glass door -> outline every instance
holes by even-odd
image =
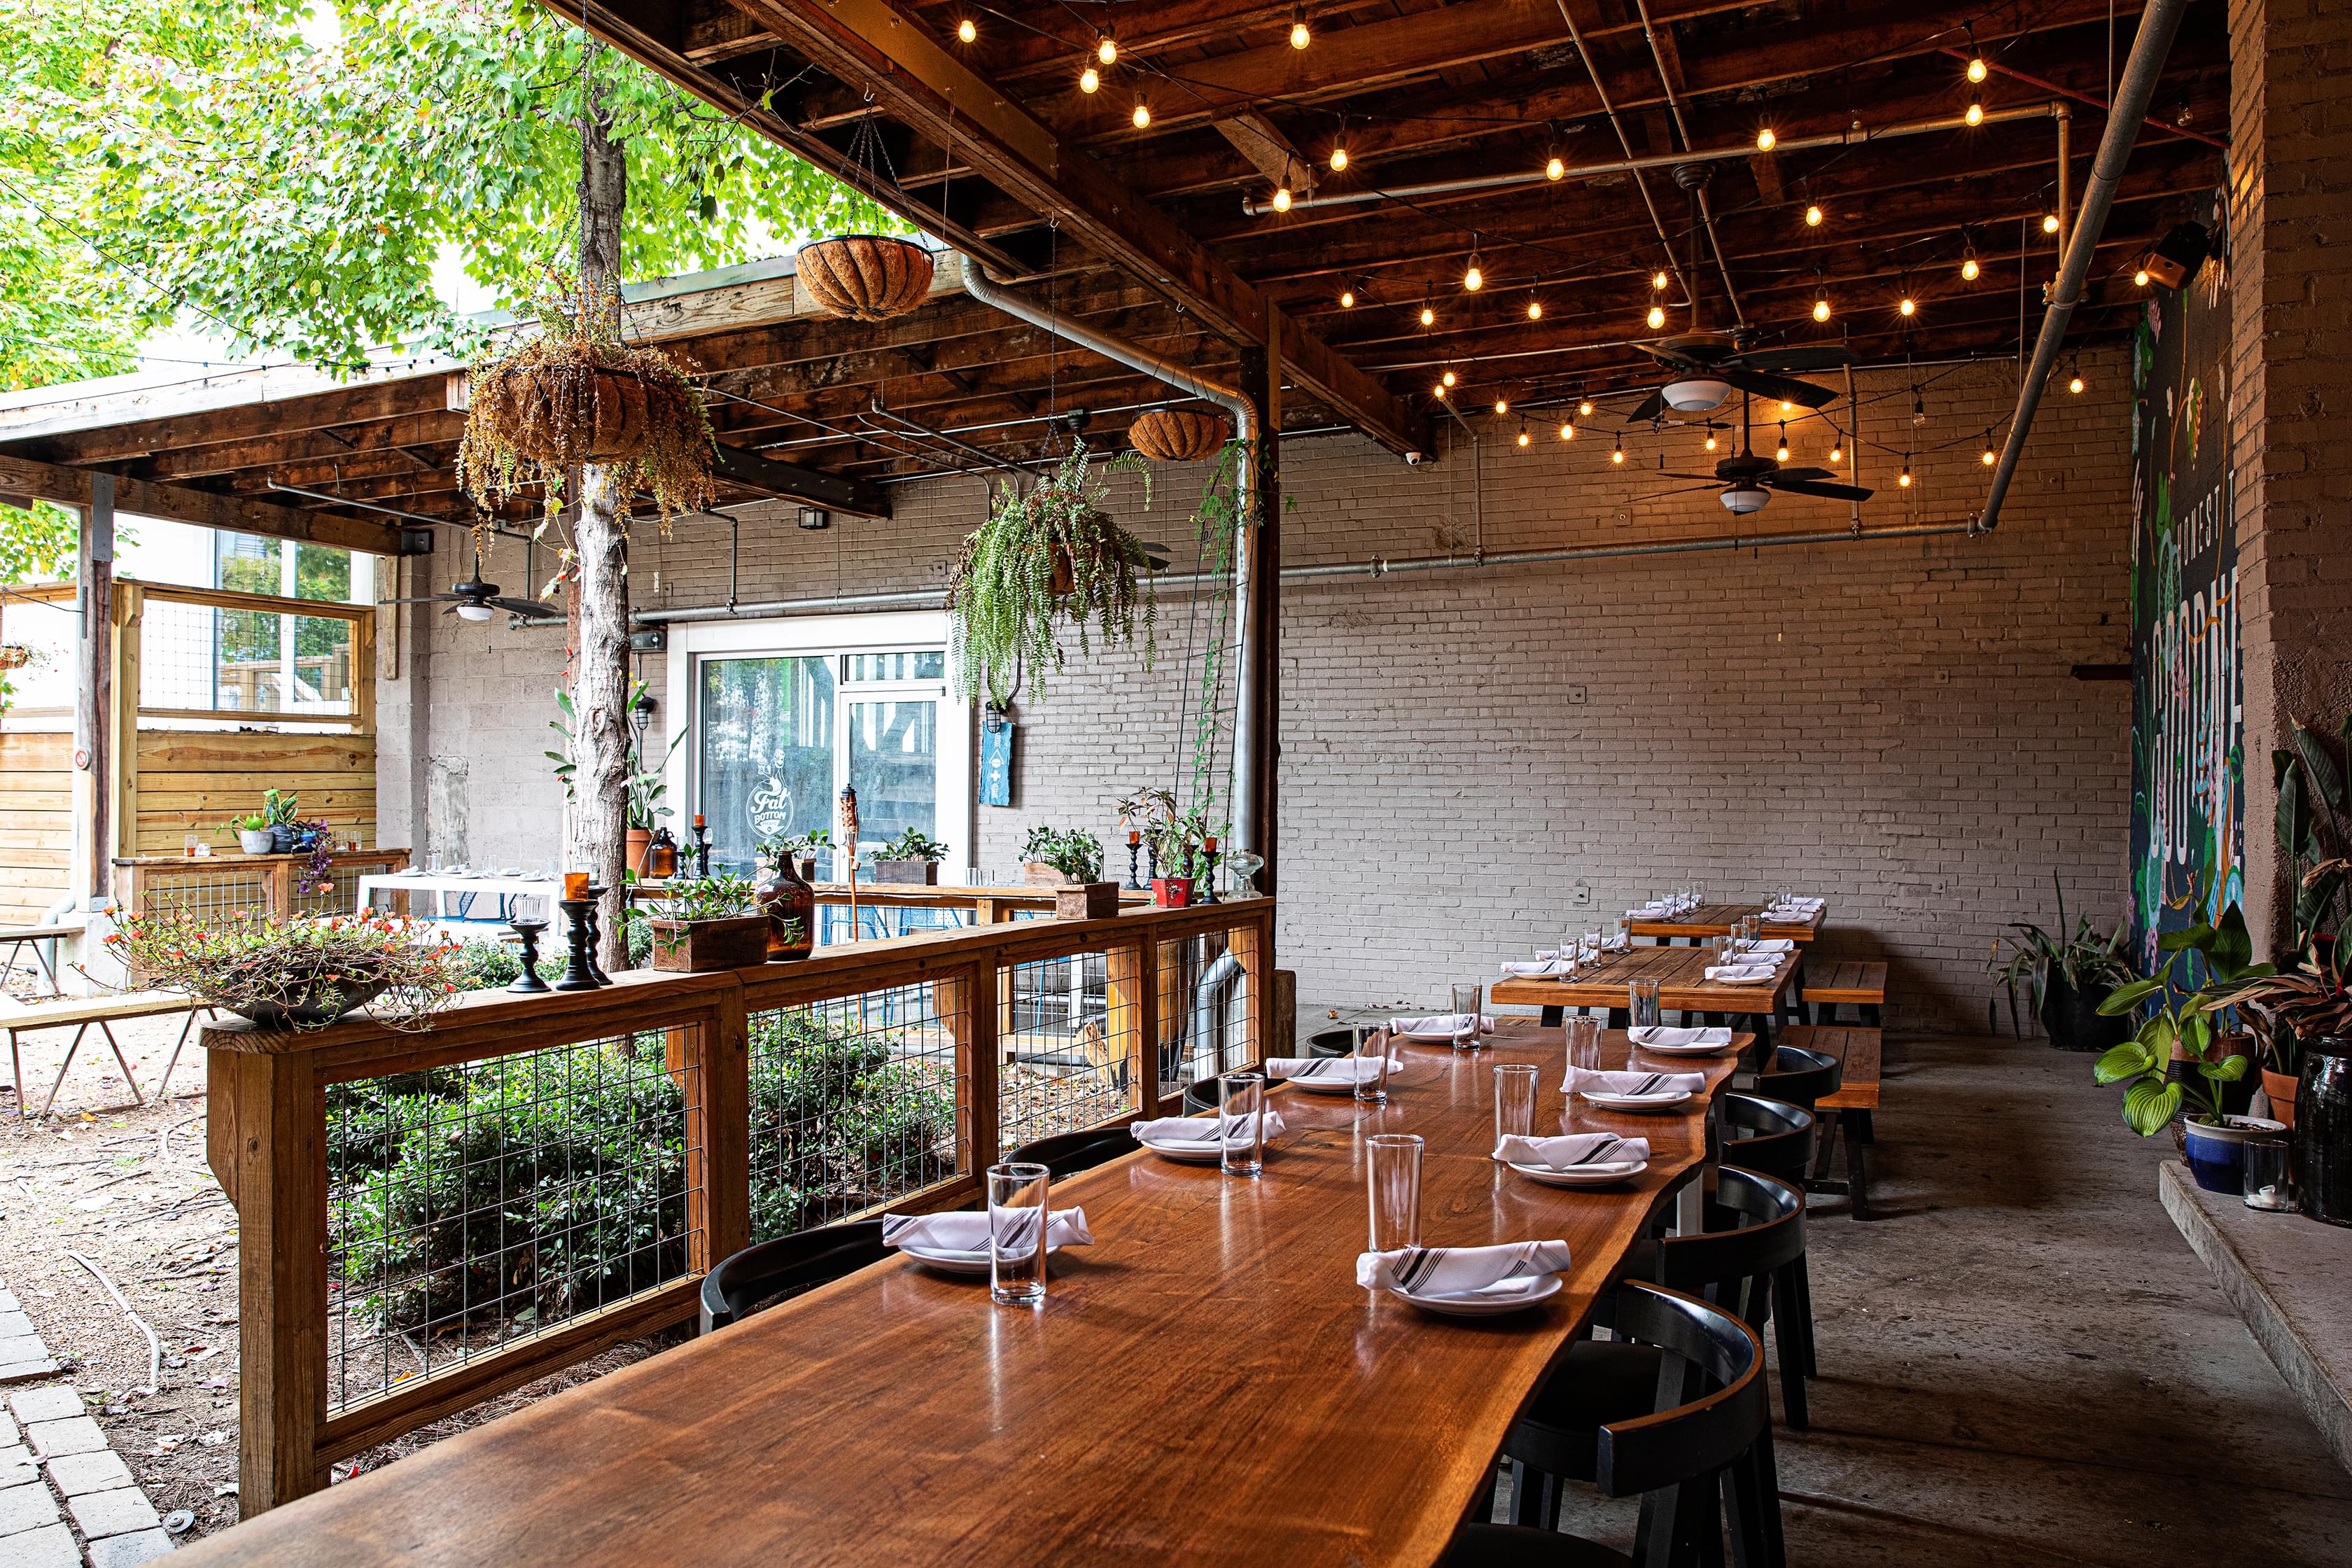
[[[699,663],[697,721],[698,809],[705,815],[713,847],[712,864],[745,872],[753,868],[755,846],[825,828],[833,822],[839,749],[836,731],[835,660],[823,655],[707,658]]]

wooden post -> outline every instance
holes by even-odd
[[[77,838],[84,856],[76,894],[88,895],[94,908],[111,891],[113,765],[111,739],[112,591],[115,548],[115,475],[95,471],[89,475],[90,501],[83,515],[78,555],[80,621],[74,751],[78,820],[83,829]]]
[[[140,853],[137,797],[139,763],[137,721],[140,698],[144,589],[135,583],[115,584],[112,595],[112,672],[109,685],[109,754],[113,795],[108,817],[111,826],[101,850],[110,858],[133,857]]]
[[[324,1487],[315,1448],[325,1412],[327,1292],[323,1097],[309,1051],[256,1052],[212,1048],[207,1037],[208,1155],[238,1215],[240,1513],[246,1519]]]
[[[1003,973],[992,956],[982,956],[969,972],[967,979],[958,982],[968,1003],[960,1014],[965,1023],[958,1036],[959,1072],[970,1113],[971,1163],[965,1173],[978,1176],[1002,1154],[1001,1104],[1001,1009],[1010,1005],[998,994],[1003,986]]]
[[[1114,1051],[1127,1061],[1135,1084],[1135,1106],[1139,1115],[1147,1119],[1159,1115],[1158,987],[1155,965],[1157,942],[1140,935],[1129,944],[1112,948],[1107,952],[1108,1034]]]
[[[721,994],[715,1018],[687,1029],[694,1074],[687,1087],[688,1268],[700,1274],[750,1244],[748,1021],[741,987],[736,984]]]

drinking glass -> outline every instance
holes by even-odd
[[[1496,1147],[1505,1136],[1529,1136],[1533,1135],[1538,1090],[1538,1068],[1532,1064],[1503,1063],[1494,1066],[1495,1128]]]
[[[1384,1032],[1366,1029],[1360,1026],[1355,1031],[1353,1057],[1358,1066],[1359,1076],[1354,1086],[1354,1098],[1360,1103],[1384,1104],[1387,1098],[1386,1085],[1390,1064],[1390,1043]],[[1376,1064],[1376,1075],[1369,1079],[1363,1076],[1367,1061]]]
[[[1456,1049],[1475,1049],[1480,1042],[1480,1034],[1483,985],[1477,982],[1452,986],[1452,1012],[1458,1017],[1467,1016],[1469,1022],[1466,1030],[1458,1030],[1453,1042]]]
[[[987,1171],[987,1194],[991,1228],[991,1296],[1001,1304],[1026,1304],[1043,1300],[1046,1291],[1045,1255],[1048,1215],[1049,1171],[1046,1165],[1024,1163],[992,1165]]]
[[[1714,942],[1716,962],[1718,966],[1728,965],[1736,962],[1737,951],[1737,937],[1727,933],[1716,939]]]
[[[1604,929],[1608,938],[1608,945],[1613,949],[1630,946],[1629,923],[1622,915],[1609,921]]]
[[[2284,1138],[2250,1139],[2242,1145],[2243,1155],[2243,1201],[2249,1208],[2277,1211],[2290,1210],[2294,1206],[2291,1176],[2291,1143]]]
[[[1584,1070],[1598,1070],[1601,1066],[1601,1020],[1580,1014],[1565,1019],[1567,1063],[1570,1068]]]
[[[1413,1134],[1381,1133],[1367,1138],[1370,1228],[1369,1250],[1382,1252],[1420,1245],[1420,1200],[1423,1138]]]
[[[1582,953],[1580,941],[1574,931],[1563,931],[1559,939],[1559,955],[1567,969],[1572,974],[1581,967]]]
[[[1660,982],[1654,977],[1637,977],[1629,981],[1629,1012],[1631,1027],[1638,1029],[1656,1028],[1661,1023]]]
[[[1603,932],[1597,928],[1583,933],[1582,947],[1592,962],[1598,963],[1605,952]]]
[[[1255,1176],[1262,1172],[1265,1138],[1263,1109],[1265,1078],[1255,1070],[1224,1074],[1219,1077],[1221,1168],[1225,1174]],[[1246,1135],[1242,1141],[1234,1137],[1236,1130]]]

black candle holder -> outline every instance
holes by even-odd
[[[1199,871],[1196,902],[1213,904],[1219,901],[1215,890],[1215,873],[1219,857],[1215,851],[1205,848],[1198,852],[1197,861]]]
[[[558,992],[578,992],[601,988],[592,963],[593,929],[591,921],[596,906],[593,900],[560,900],[557,904],[566,921],[567,962],[565,973],[550,989]]]
[[[519,935],[521,950],[521,969],[518,978],[506,988],[510,992],[525,994],[545,993],[551,990],[550,984],[537,974],[539,939],[550,923],[545,918],[518,917],[509,920],[509,928]]]
[[[1150,882],[1160,880],[1160,873],[1157,860],[1156,850],[1147,846],[1146,850],[1147,874],[1148,879],[1146,886]]]
[[[590,973],[599,986],[609,986],[614,983],[602,966],[597,953],[601,944],[602,900],[610,889],[601,886],[592,886],[585,889],[588,896],[589,910],[586,919],[588,935],[587,956]]]
[[[1129,858],[1129,874],[1126,886],[1129,889],[1140,889],[1147,885],[1139,879],[1138,863],[1139,846],[1137,842],[1130,842],[1128,847]]]
[[[692,851],[697,877],[707,879],[709,875],[709,859],[711,849],[708,826],[698,822],[691,828],[694,843]]]

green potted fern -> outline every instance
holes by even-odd
[[[1033,694],[1044,698],[1048,676],[1065,668],[1064,627],[1075,632],[1080,653],[1089,653],[1097,637],[1108,647],[1133,643],[1140,627],[1147,670],[1155,654],[1156,601],[1150,574],[1168,564],[1164,555],[1121,527],[1105,510],[1110,489],[1105,475],[1124,470],[1143,474],[1145,506],[1150,500],[1150,474],[1133,452],[1098,462],[1081,441],[1047,477],[1024,493],[1008,482],[997,490],[987,520],[968,537],[950,587],[950,646],[972,700],[1003,707],[1025,676]]]

